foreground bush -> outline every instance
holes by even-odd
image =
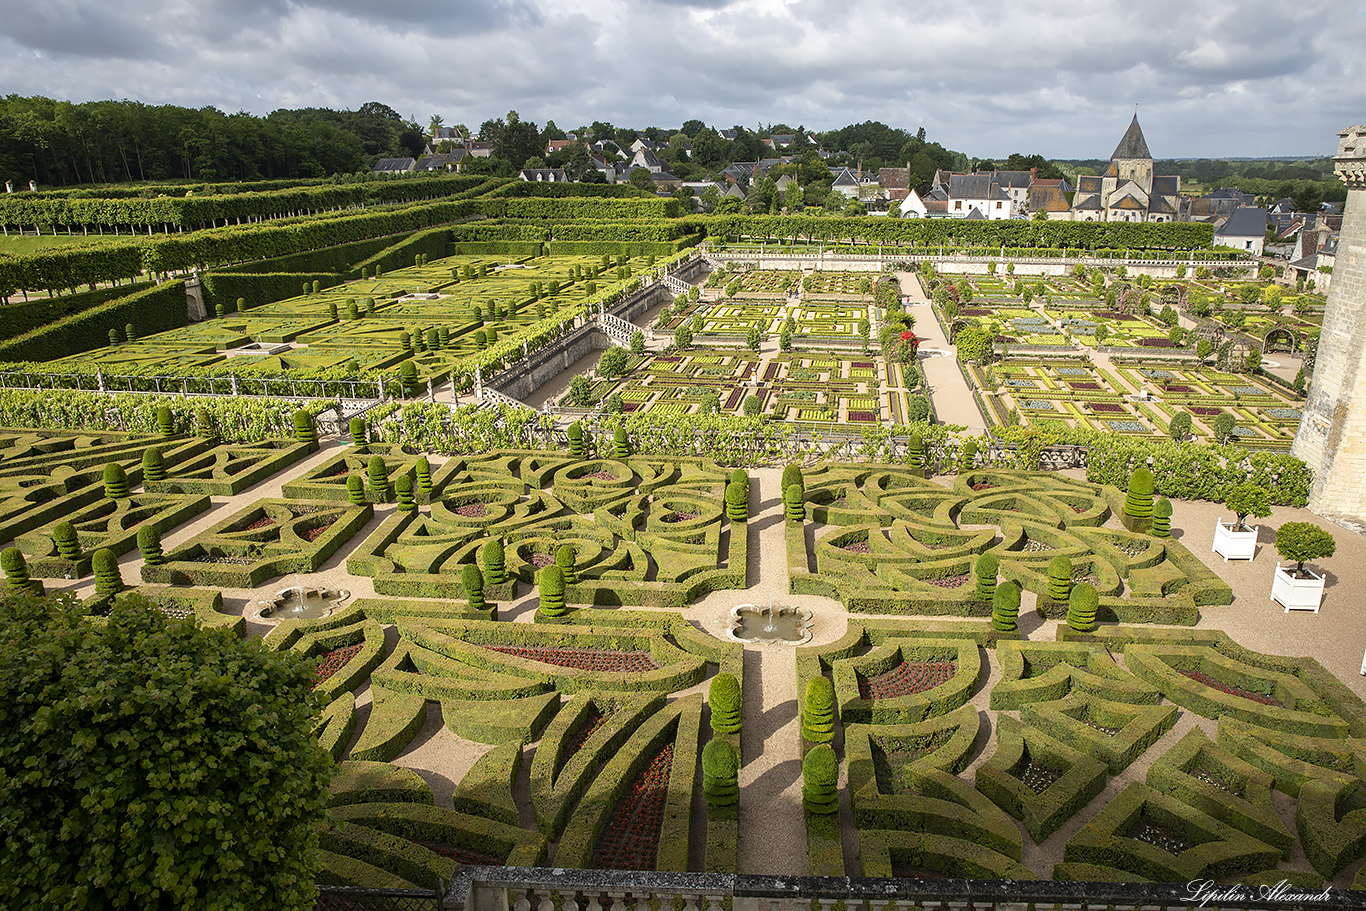
[[[132,595],[114,607],[106,623],[91,623],[81,607],[67,598],[42,599],[11,594],[0,597],[0,829],[0,906],[18,908],[308,909],[314,903],[314,855],[332,764],[313,736],[318,713],[310,692],[315,670],[309,663],[186,621],[170,621],[146,600]]]

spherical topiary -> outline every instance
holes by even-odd
[[[164,561],[160,534],[154,525],[144,524],[139,528],[137,536],[137,545],[145,564],[153,566],[161,565]]]
[[[570,585],[577,583],[576,560],[577,553],[574,545],[565,544],[558,547],[555,560],[556,565],[560,568],[565,584]]]
[[[174,423],[171,408],[167,405],[162,405],[157,408],[156,415],[158,432],[164,436],[169,436],[175,433]]]
[[[1021,591],[1019,585],[1012,581],[1006,581],[997,587],[993,600],[992,624],[994,629],[1001,632],[1012,632],[1017,630]]]
[[[483,591],[484,587],[484,577],[477,565],[467,564],[462,568],[461,579],[462,585],[471,610],[485,610],[485,603]]]
[[[614,432],[613,439],[614,458],[623,459],[629,457],[631,453],[630,442],[625,429],[621,427],[617,427]]]
[[[207,408],[200,408],[195,412],[196,424],[196,435],[210,441],[217,441],[219,437],[219,430],[212,416]]]
[[[130,497],[129,482],[125,471],[121,465],[111,461],[105,465],[103,472],[103,479],[106,499],[120,499]]]
[[[997,577],[999,569],[999,561],[995,554],[988,552],[980,555],[977,560],[974,568],[975,582],[974,596],[977,601],[989,602],[993,600],[997,587]]]
[[[77,560],[81,555],[81,549],[78,534],[72,523],[68,521],[64,521],[53,527],[52,538],[59,554],[63,558],[69,560]]]
[[[913,475],[921,475],[924,471],[924,446],[923,439],[918,435],[911,435],[908,440],[907,447],[906,465]]]
[[[1152,474],[1147,468],[1141,467],[1134,470],[1130,477],[1127,490],[1124,511],[1126,515],[1136,518],[1148,518],[1152,516],[1153,503],[1154,481]]]
[[[781,489],[785,492],[788,488],[794,484],[804,488],[804,480],[803,473],[799,465],[789,464],[783,469],[781,480]]]
[[[1070,594],[1072,583],[1073,563],[1067,556],[1060,554],[1051,559],[1048,566],[1046,599],[1058,603],[1066,602]]]
[[[383,499],[387,497],[388,483],[387,467],[382,456],[378,454],[371,456],[367,464],[368,490]]]
[[[783,498],[786,517],[789,521],[802,522],[805,518],[804,494],[802,486],[794,483],[785,488]]]
[[[398,512],[416,512],[418,507],[413,491],[412,479],[406,475],[400,475],[395,480],[394,486]]]
[[[829,744],[820,744],[809,751],[803,759],[802,765],[803,777],[803,807],[812,814],[828,815],[837,813],[839,808],[837,785],[838,777],[838,762],[833,749]]]
[[[480,557],[485,577],[490,585],[500,585],[506,581],[505,556],[502,539],[494,538],[486,542],[481,551]]]
[[[538,578],[539,598],[539,611],[549,617],[560,617],[566,612],[565,591],[565,584],[561,569],[556,565],[549,565],[541,568]]]
[[[348,501],[353,505],[363,505],[367,502],[365,491],[364,482],[360,475],[352,473],[348,476],[346,485],[347,489]]]
[[[142,474],[144,485],[148,483],[163,480],[166,476],[163,454],[160,448],[153,446],[144,451],[142,459]]]
[[[835,694],[833,685],[829,679],[822,676],[810,678],[807,685],[802,710],[801,732],[804,739],[812,743],[827,743],[833,738]]]
[[[582,425],[577,420],[568,427],[567,433],[570,455],[576,457],[581,457],[585,455],[585,449],[583,441],[584,435]]]
[[[102,548],[94,552],[92,559],[92,566],[95,578],[95,597],[101,600],[109,598],[121,591],[125,586],[120,569],[117,556],[111,549]]]
[[[366,446],[368,442],[367,429],[365,420],[359,416],[355,416],[350,420],[348,429],[350,434],[353,446],[362,447]]]
[[[296,442],[313,448],[317,446],[318,440],[317,432],[313,417],[305,410],[301,408],[295,411],[293,415],[293,426]]]
[[[1068,627],[1079,632],[1088,632],[1095,629],[1098,604],[1098,594],[1094,586],[1089,583],[1079,583],[1071,591],[1066,617]]]
[[[727,740],[716,738],[709,741],[705,746],[702,753],[703,783],[704,794],[709,808],[731,807],[738,803],[738,762],[733,748]]]
[[[1173,509],[1170,501],[1166,498],[1161,498],[1156,501],[1153,508],[1153,520],[1151,530],[1153,536],[1161,538],[1169,538],[1171,534],[1171,520]]]
[[[726,510],[728,519],[732,522],[748,521],[748,483],[731,481],[726,487],[725,494]]]
[[[8,588],[13,591],[29,591],[40,596],[44,593],[42,583],[30,577],[25,557],[16,547],[9,547],[0,552],[0,567],[4,572]]]
[[[708,692],[708,703],[711,712],[710,719],[711,730],[719,734],[727,734],[740,732],[742,726],[741,713],[741,690],[738,680],[733,674],[722,672],[713,677]]]
[[[415,472],[416,478],[415,489],[420,496],[428,498],[432,489],[432,480],[429,459],[424,455],[419,457],[415,465]]]
[[[977,443],[975,439],[969,438],[963,442],[959,452],[957,468],[960,473],[971,471],[975,467],[977,451]]]

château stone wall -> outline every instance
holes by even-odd
[[[1357,125],[1340,132],[1336,171],[1349,187],[1331,290],[1328,297],[1308,402],[1291,451],[1315,470],[1308,507],[1322,515],[1366,520],[1366,125]]]

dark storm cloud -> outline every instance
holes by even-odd
[[[1366,19],[1321,0],[1151,0],[1145,3],[980,0],[976,3],[809,0],[425,0],[387,3],[368,0],[56,0],[0,15],[0,81],[7,91],[82,99],[112,96],[261,113],[292,106],[352,107],[377,99],[423,122],[433,113],[472,126],[515,108],[523,118],[568,129],[599,119],[630,126],[675,126],[693,117],[722,126],[776,122],[822,130],[872,118],[911,130],[924,124],[932,139],[982,157],[1032,150],[1059,157],[1108,156],[1137,103],[1148,140],[1157,156],[1297,154],[1330,151],[1336,128],[1366,119],[1366,89],[1357,55],[1366,38]]]

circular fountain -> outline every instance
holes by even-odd
[[[775,642],[796,645],[806,644],[812,637],[811,627],[814,614],[805,607],[775,607],[770,600],[766,607],[750,604],[743,604],[733,607],[730,612],[730,625],[727,630],[727,638],[733,641],[767,643]]]

